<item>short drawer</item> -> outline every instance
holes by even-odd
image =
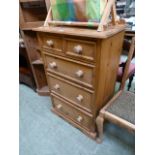
[[[56,110],[62,114],[66,117],[70,119],[78,124],[83,127],[87,129],[87,130],[94,131],[94,124],[93,117],[91,115],[87,115],[78,109],[70,105],[65,101],[62,99],[52,95],[53,105],[55,109]]]
[[[96,42],[83,40],[71,39],[65,38],[65,46],[64,50],[66,54],[66,55],[70,56],[74,58],[80,59],[81,61],[81,59],[91,61],[95,61],[96,53]]]
[[[59,77],[52,75],[48,73],[47,72],[48,78],[48,82],[50,90],[50,91],[59,95],[67,100],[71,102],[75,105],[80,107],[89,112],[92,112],[92,104],[94,96],[94,91],[90,90],[71,82],[67,80],[65,80]]]
[[[41,34],[40,39],[41,37],[42,47],[46,49],[50,52],[54,53],[59,54],[63,53],[63,39],[61,37],[48,34]]]
[[[61,57],[54,55],[49,55],[48,53],[44,53],[45,61],[45,66],[47,70],[47,71],[51,72],[68,79],[78,83],[85,86],[92,88],[94,87],[94,77],[93,79],[94,73],[94,66],[89,64],[83,63],[69,59]]]

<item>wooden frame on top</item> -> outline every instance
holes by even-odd
[[[122,22],[121,20],[117,20],[117,15],[116,11],[115,0],[106,0],[106,4],[103,14],[102,12],[102,17],[100,21],[100,23],[93,23],[92,27],[96,27],[98,32],[101,32],[105,30],[105,27],[109,26],[107,25],[109,24],[114,25],[118,24],[122,24],[123,23],[124,25],[124,21]],[[80,22],[64,21],[55,21],[51,19],[53,19],[52,16],[52,8],[50,7],[45,21],[44,24],[44,26],[54,26],[58,25],[69,26],[79,26],[86,27],[88,26],[88,22]],[[111,15],[111,22],[107,21],[109,20],[110,13]]]

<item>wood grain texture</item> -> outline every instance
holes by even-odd
[[[44,23],[44,21],[46,17],[47,11],[46,7],[45,2],[44,0],[40,1],[34,0],[21,0],[19,3],[19,13],[20,19],[19,17],[20,28],[23,29],[27,28],[28,29],[37,28],[35,27],[42,26]]]
[[[36,85],[37,88],[36,89],[39,95],[49,95],[49,93],[48,89],[44,89],[45,87],[47,88],[47,82],[44,69],[43,64],[44,63],[37,65],[33,63],[39,60],[41,60],[41,55],[40,50],[39,52],[37,48],[38,46],[38,42],[36,34],[36,32],[29,30],[25,30],[27,31],[22,31],[22,35],[24,39],[25,45],[27,50],[28,56],[32,70],[32,71]]]
[[[48,78],[50,91],[58,95],[59,95],[70,102],[71,102],[77,106],[82,108],[89,112],[93,111],[92,110],[92,106],[94,99],[94,91],[92,91],[86,88],[71,82],[62,78],[56,76],[52,74],[46,73],[48,74]],[[84,97],[80,100],[78,100],[79,95],[80,96]],[[70,91],[65,91],[68,90]],[[57,86],[59,87],[56,87]]]
[[[135,125],[128,121],[130,120],[126,117],[121,118],[121,112],[115,113],[115,111],[111,112],[108,111],[108,107],[109,108],[113,105],[117,106],[117,102],[116,104],[117,99],[119,99],[119,103],[124,103],[125,105],[123,98],[123,94],[125,93],[124,88],[125,83],[129,66],[130,63],[135,49],[135,39],[133,36],[132,40],[131,45],[128,56],[127,61],[125,68],[125,70],[123,74],[121,86],[120,90],[116,93],[104,107],[103,106],[99,112],[99,115],[97,116],[96,123],[98,132],[98,136],[97,140],[101,142],[103,139],[103,120],[107,120],[122,127],[127,129],[132,132],[136,131],[135,130]],[[123,111],[125,117],[128,112],[133,110],[130,110],[135,108],[131,106],[134,106],[133,102],[134,98],[134,94],[132,94],[131,98],[129,98],[129,101],[125,104],[129,104],[131,108],[132,109],[123,107],[124,113]],[[112,90],[107,84],[107,88],[105,88],[109,91]],[[133,112],[131,116],[132,116],[132,119],[134,119]],[[126,94],[124,95],[128,97],[130,97]],[[130,94],[129,91],[128,94]],[[122,96],[122,100],[121,98]],[[126,98],[125,100],[127,100]],[[133,120],[132,122],[134,122]]]
[[[107,121],[108,120],[113,123],[118,125],[124,128],[127,128],[130,132],[134,132],[135,130],[135,125],[117,116],[113,114],[106,111],[104,115],[104,117]]]
[[[103,27],[103,26],[108,24],[108,19],[113,5],[115,5],[115,0],[108,0],[107,4],[102,15],[100,23],[98,27],[98,30],[96,31],[102,32],[104,30]]]
[[[62,38],[58,37],[57,35],[53,35],[47,34],[43,33],[45,34],[40,34],[42,39],[41,42],[41,46],[49,51],[54,53],[55,52],[59,54],[60,52],[60,55],[63,51],[63,42]],[[49,44],[51,41],[51,45]]]
[[[53,108],[51,108],[51,111],[57,115],[61,117],[75,127],[80,130],[89,137],[93,139],[94,141],[96,139],[97,133],[95,132],[91,132],[87,130],[80,125],[76,123],[73,121],[71,121],[73,120],[65,116],[59,112],[57,111]]]
[[[114,92],[116,78],[119,60],[122,46],[123,42],[124,31],[123,27],[117,27],[117,25],[114,29],[99,33],[94,30],[90,30],[77,28],[64,28],[63,26],[64,31],[58,31],[62,29],[55,26],[55,28],[43,27],[36,29],[38,32],[38,38],[44,63],[44,67],[46,72],[46,76],[51,93],[52,103],[55,105],[54,110],[58,115],[60,114],[65,119],[73,124],[78,124],[78,128],[83,129],[92,133],[96,133],[96,126],[95,121],[99,111],[104,104],[113,96]],[[47,39],[53,39],[52,42],[55,38],[58,40],[56,45],[48,48],[45,44]],[[90,116],[84,124],[77,123],[86,115]],[[63,112],[58,110],[60,108],[64,107]],[[77,116],[77,111],[80,112],[80,117]],[[80,70],[83,71],[76,74],[76,72]],[[81,76],[82,72],[84,74]]]
[[[112,21],[113,25],[116,25],[117,17],[116,9],[116,5],[113,5],[112,8],[111,13],[112,17]]]
[[[75,27],[73,26],[78,27],[76,26],[81,27],[88,27],[88,22],[77,22],[71,21],[67,22],[63,21],[58,21],[54,20],[56,21],[53,20],[51,21],[50,21],[47,23],[51,26],[59,26],[57,25],[66,26],[70,26]],[[93,23],[93,25],[91,25],[91,28],[96,27],[98,27],[99,23]]]
[[[100,108],[104,106],[107,102],[113,95],[116,81],[116,77],[118,68],[121,51],[123,42],[124,32],[121,32],[114,36],[102,41],[101,46],[101,51],[99,61],[100,64],[99,65],[98,73],[97,74],[98,76],[95,81],[97,82],[96,93],[96,101],[95,101],[97,105],[96,108],[97,108],[96,111],[95,115],[97,115]]]
[[[59,56],[59,57],[55,55],[56,56],[50,55],[47,53],[45,54],[44,52],[45,64],[46,70],[52,73],[57,75],[62,76],[75,82],[80,83],[88,87],[93,88],[94,86],[93,76],[95,71],[94,70],[94,66],[92,65],[90,65],[76,61],[73,61],[69,59],[64,59],[64,58]],[[49,65],[53,63],[57,64],[55,65],[57,66],[53,68],[49,67],[51,66]],[[77,74],[80,70],[81,72],[81,76],[80,76]]]
[[[83,40],[79,39],[81,40],[73,39],[65,38],[65,45],[64,50],[68,56],[73,57],[78,59],[79,57],[79,60],[83,59],[89,61],[94,61],[96,60],[95,55],[96,57],[96,42],[89,41]],[[80,48],[78,53],[78,47]]]
[[[48,27],[41,27],[35,28],[32,30],[36,31],[41,32],[46,32],[54,34],[68,35],[71,36],[78,36],[90,38],[97,38],[104,39],[114,35],[115,34],[117,34],[119,32],[124,31],[125,27],[124,25],[117,25],[115,26],[110,26],[105,30],[107,31],[99,32],[95,31],[97,30],[91,29],[78,28],[66,27],[52,27],[46,26]]]
[[[68,102],[59,97],[54,94],[52,94],[53,105],[56,111],[58,111],[67,117],[68,117],[78,124],[80,125],[87,130],[93,132],[95,132],[94,120],[91,118],[94,117],[90,114],[77,107],[76,107],[72,104],[71,104]],[[80,117],[81,117],[81,120],[77,119]]]
[[[46,79],[42,61],[41,60],[41,54],[38,47],[39,46],[38,43],[36,35],[36,32],[32,31],[32,29],[38,27],[38,26],[42,26],[46,17],[47,11],[45,3],[45,0],[20,0],[19,3],[19,26],[22,31],[22,35],[24,39],[25,45],[26,43],[26,47],[28,54],[28,56],[32,70],[32,71],[36,85],[36,91],[37,91],[39,95],[49,95],[49,92]]]

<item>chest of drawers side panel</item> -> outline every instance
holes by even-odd
[[[96,80],[97,84],[96,89],[95,110],[96,110],[94,115],[97,115],[99,110],[104,106],[107,102],[114,94],[115,85],[116,81],[117,72],[120,58],[122,46],[123,45],[124,31],[121,32],[109,38],[105,39],[102,40],[99,62],[99,69],[97,74],[98,76]]]

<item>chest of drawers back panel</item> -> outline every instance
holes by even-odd
[[[53,29],[42,28],[38,28],[38,39],[40,44],[42,48],[42,54],[44,61],[44,66],[46,71],[46,75],[51,94],[52,104],[53,104],[52,111],[62,117],[73,125],[77,127],[92,138],[96,138],[96,129],[95,120],[100,108],[104,106],[109,99],[113,96],[114,92],[115,85],[117,72],[122,46],[124,34],[124,28],[117,28],[117,30],[114,29],[111,33],[104,33],[103,36],[99,33],[93,32],[96,30],[90,30],[90,34],[86,35],[81,33],[77,34],[78,28],[74,28],[76,32],[71,32],[68,27],[67,32],[54,31]]]

